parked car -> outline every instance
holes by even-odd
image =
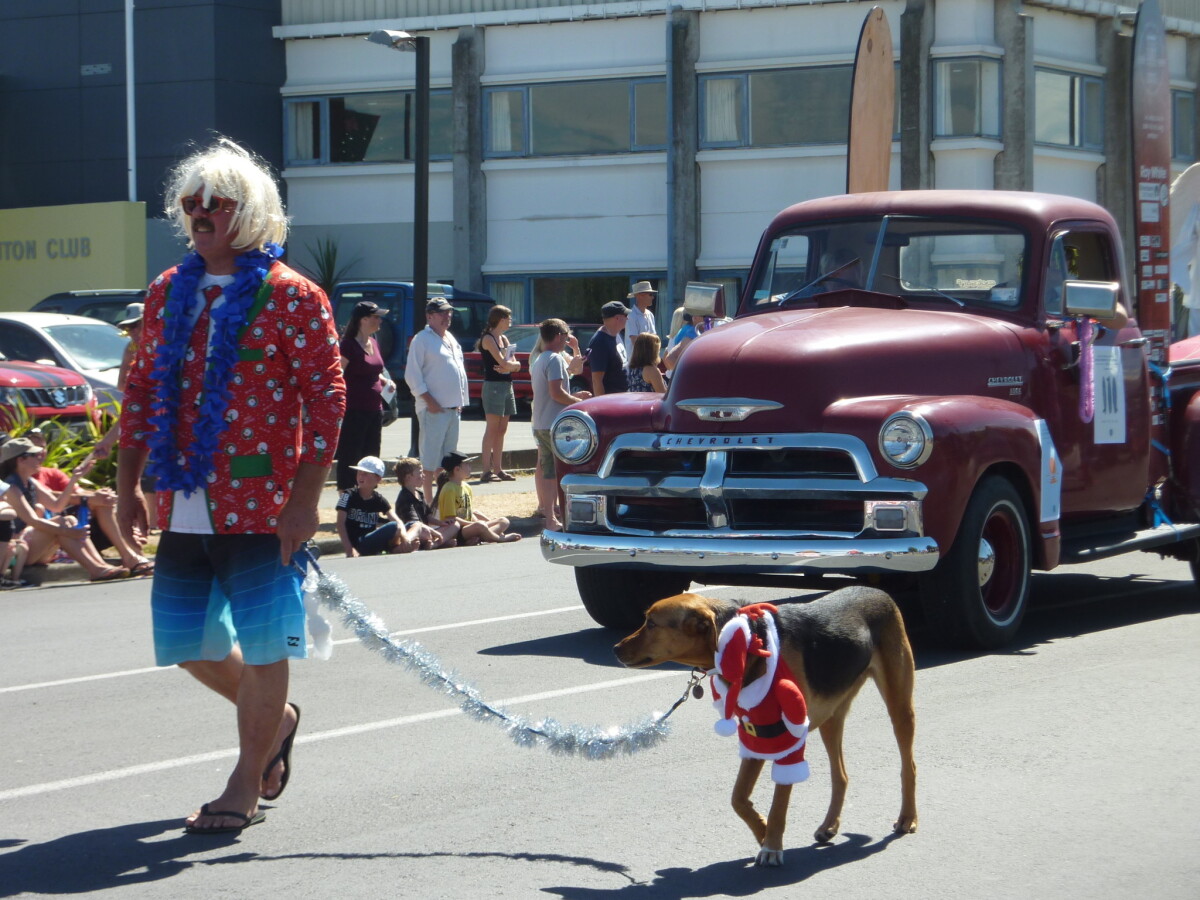
[[[0,430],[9,431],[22,422],[23,414],[39,422],[53,417],[69,427],[83,428],[94,415],[95,403],[91,386],[80,374],[70,370],[29,362],[9,360],[0,352]]]
[[[130,303],[145,302],[146,289],[129,288],[125,289],[65,291],[53,294],[36,303],[29,311],[78,315],[99,319],[115,325],[126,318],[126,311]]]
[[[376,337],[388,371],[398,386],[397,405],[403,414],[411,411],[412,397],[403,379],[408,347],[413,336],[426,326],[425,309],[414,309],[412,283],[397,281],[341,282],[335,286],[330,298],[339,332],[346,326],[357,303],[370,300],[389,311]],[[495,303],[489,295],[462,290],[443,283],[428,283],[427,297],[444,297],[456,308],[449,329],[463,347],[464,354],[471,349],[486,323],[488,312]]]
[[[24,313],[0,313],[0,352],[10,359],[46,364],[72,370],[80,374],[90,383],[98,401],[102,403],[120,400],[121,394],[117,387],[119,368],[129,338],[113,325],[89,317],[51,313],[28,312]]]
[[[537,324],[512,325],[505,334],[516,348],[515,358],[521,365],[521,369],[513,375],[514,394],[520,411],[525,412],[532,403],[532,389],[530,379],[530,354],[538,339],[539,328]],[[474,349],[477,335],[463,355],[469,383],[469,395],[472,407],[480,404],[483,378],[481,351]],[[585,353],[594,334],[601,326],[597,324],[571,324],[571,328],[578,340],[581,350]],[[590,369],[585,357],[583,372],[571,380],[571,389],[590,389]]]

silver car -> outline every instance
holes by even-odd
[[[73,370],[82,375],[91,384],[99,403],[119,402],[122,397],[117,385],[120,366],[129,338],[114,325],[89,317],[51,313],[25,312],[1,312],[0,317],[0,353],[10,359],[41,363]]]

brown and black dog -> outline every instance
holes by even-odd
[[[913,756],[915,717],[913,704],[914,660],[901,615],[890,595],[878,589],[856,586],[841,589],[813,602],[779,606],[777,623],[781,652],[806,698],[810,729],[819,729],[831,763],[832,795],[825,819],[813,836],[819,842],[828,842],[838,832],[848,781],[842,750],[844,726],[852,701],[868,677],[874,680],[886,705],[900,750],[902,801],[900,814],[892,829],[898,834],[913,833],[917,830],[916,767]],[[713,668],[720,630],[738,611],[737,604],[685,592],[656,602],[648,609],[643,627],[615,646],[616,656],[625,666],[639,668],[671,661],[708,670]],[[764,759],[742,759],[732,797],[733,808],[749,826],[760,846],[756,862],[760,865],[781,865],[787,811],[792,785],[777,784],[766,819],[754,807],[750,795],[764,765]],[[756,669],[747,664],[745,684],[762,673],[761,661]]]

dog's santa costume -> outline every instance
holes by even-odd
[[[776,784],[794,784],[808,779],[809,768],[804,756],[809,724],[805,700],[792,672],[781,656],[775,616],[778,610],[770,604],[757,604],[741,608],[720,633],[711,680],[714,702],[721,716],[715,726],[717,733],[727,737],[738,733],[741,757],[773,760],[772,779]],[[751,655],[765,658],[766,672],[748,684],[743,684],[747,659]],[[760,630],[754,626],[761,621]]]

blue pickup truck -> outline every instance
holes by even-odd
[[[412,410],[412,398],[403,379],[409,342],[426,324],[424,309],[414,309],[412,283],[399,281],[354,281],[338,283],[330,296],[339,333],[349,320],[356,304],[362,301],[372,301],[389,311],[377,337],[387,369],[398,386],[397,409],[400,414],[409,414]],[[464,353],[472,349],[486,323],[488,313],[495,302],[490,296],[460,289],[441,283],[428,283],[427,297],[444,297],[456,308],[451,324],[451,332],[462,344]]]

